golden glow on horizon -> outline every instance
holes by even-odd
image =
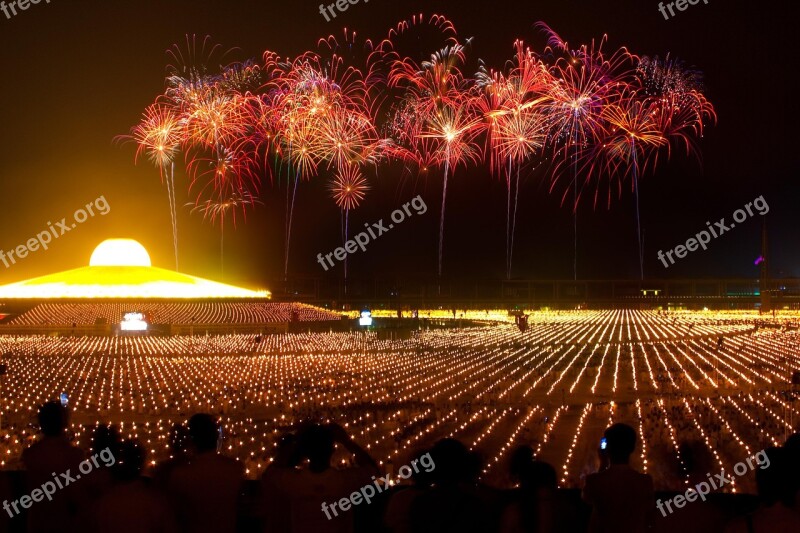
[[[271,292],[263,290],[254,291],[152,266],[148,252],[140,243],[131,239],[109,239],[98,245],[92,255],[89,266],[61,272],[6,285],[0,287],[0,299],[55,299],[68,298],[72,299],[135,298],[153,299],[214,298],[271,298]]]

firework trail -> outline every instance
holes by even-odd
[[[438,274],[441,278],[442,266],[445,212],[448,180],[451,172],[459,165],[479,161],[481,154],[476,139],[481,121],[475,102],[478,94],[474,83],[464,77],[459,68],[464,61],[464,46],[458,44],[444,48],[431,56],[430,60],[420,64],[408,59],[395,61],[392,65],[390,80],[391,86],[404,88],[407,102],[406,110],[414,110],[411,116],[401,116],[401,121],[407,121],[411,131],[409,136],[432,140],[432,144],[420,144],[412,145],[409,155],[421,147],[433,149],[431,153],[424,156],[443,169],[442,201],[439,231]]]
[[[555,81],[551,85],[545,111],[551,122],[550,141],[555,150],[554,160],[555,164],[551,190],[555,187],[561,175],[571,170],[570,182],[572,186],[574,239],[573,279],[577,279],[577,209],[580,198],[579,183],[579,161],[598,140],[604,126],[602,112],[605,106],[617,100],[626,87],[631,76],[633,56],[623,47],[606,56],[603,50],[608,37],[603,37],[598,44],[595,40],[572,51],[568,43],[542,21],[535,25],[548,37],[548,46],[543,55],[553,59],[550,69]],[[562,203],[566,200],[570,188],[565,188]]]
[[[242,194],[235,194],[225,197],[216,197],[202,201],[198,200],[195,204],[187,204],[193,206],[192,212],[202,212],[204,220],[209,219],[213,225],[218,219],[220,223],[220,258],[221,276],[224,277],[224,235],[225,217],[230,211],[234,228],[236,227],[236,214],[237,210],[242,210],[242,216],[246,218],[246,208],[261,202],[254,198],[249,191],[243,191]]]
[[[284,264],[284,275],[288,277],[288,264],[293,222],[293,215],[298,185],[301,180],[309,179],[318,173],[320,164],[327,162],[327,167],[341,171],[347,165],[376,160],[380,142],[370,114],[370,106],[363,74],[357,68],[345,65],[344,59],[331,50],[337,50],[337,41],[331,37],[320,42],[327,57],[316,53],[307,52],[291,61],[279,61],[275,55],[269,52],[265,54],[265,68],[270,74],[270,81],[267,86],[274,96],[272,104],[277,110],[276,144],[288,170],[286,237]]]
[[[176,270],[179,270],[178,257],[178,238],[174,175],[175,165],[175,157],[178,152],[185,125],[172,111],[163,105],[153,104],[146,109],[140,123],[132,129],[131,137],[137,144],[136,160],[142,153],[159,168],[162,181],[166,181],[171,220],[175,265]]]
[[[649,102],[636,99],[634,95],[623,98],[619,103],[611,104],[604,109],[604,117],[608,124],[608,128],[602,144],[598,145],[594,155],[596,164],[603,165],[604,172],[600,172],[612,178],[620,176],[617,182],[620,188],[625,176],[631,175],[636,204],[637,239],[639,254],[640,277],[644,280],[643,253],[639,205],[639,178],[649,167],[654,168],[657,161],[658,149],[668,144],[657,124]],[[609,186],[609,202],[611,188]]]
[[[477,84],[484,91],[476,103],[484,119],[481,127],[485,135],[487,149],[491,173],[504,173],[507,190],[506,242],[506,277],[510,280],[513,261],[513,249],[519,193],[519,182],[521,167],[536,154],[541,155],[546,142],[547,118],[540,110],[553,81],[543,63],[519,40],[514,43],[516,52],[513,66],[508,74],[491,71],[483,65],[476,76]],[[516,167],[516,181],[512,183],[513,167]],[[511,199],[513,189],[514,193],[513,210]]]
[[[347,242],[349,234],[349,211],[359,206],[369,188],[357,165],[352,164],[345,166],[337,171],[335,178],[329,187],[331,194],[337,205],[341,209],[343,217],[343,235],[342,233],[343,244]],[[345,255],[344,264],[344,280],[345,294],[347,290],[348,268],[347,255]]]

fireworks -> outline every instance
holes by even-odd
[[[249,191],[243,191],[242,194],[232,194],[227,197],[214,196],[213,198],[206,200],[198,200],[192,208],[192,212],[201,212],[204,219],[208,219],[213,223],[219,222],[223,232],[226,214],[230,213],[234,228],[236,225],[236,216],[237,210],[241,210],[242,216],[246,216],[246,208],[261,203],[259,200],[255,199]]]
[[[178,243],[177,218],[174,177],[174,164],[185,130],[185,121],[168,107],[163,105],[153,104],[146,109],[140,123],[132,129],[131,136],[137,144],[136,160],[143,152],[159,169],[162,181],[166,181],[170,211],[176,271],[178,267]]]
[[[477,75],[478,85],[484,90],[477,104],[484,118],[482,126],[485,134],[491,172],[501,174],[504,167],[507,192],[506,256],[506,276],[510,279],[511,275],[516,216],[518,204],[520,167],[536,155],[543,155],[549,124],[548,116],[543,112],[542,103],[546,101],[548,92],[553,84],[553,78],[543,64],[519,39],[515,44],[515,67],[507,74],[487,71],[484,65]],[[512,181],[513,167],[516,167],[516,179]],[[512,210],[512,191],[516,191]]]
[[[637,69],[637,80],[641,92],[649,99],[658,127],[668,141],[682,145],[688,153],[700,154],[696,139],[702,136],[706,124],[716,120],[716,115],[712,106],[702,93],[702,77],[700,73],[686,68],[681,62],[670,59],[668,55],[666,59],[641,57]]]
[[[220,225],[220,256],[221,274],[224,275],[224,245],[225,217],[230,212],[234,228],[236,227],[236,216],[237,210],[242,210],[242,217],[246,216],[246,208],[261,202],[252,196],[249,191],[244,190],[240,193],[232,193],[228,196],[216,195],[210,199],[202,201],[198,199],[192,211],[199,211],[203,213],[203,218],[211,220],[212,224],[219,221]]]
[[[402,88],[407,104],[400,112],[401,128],[411,130],[395,141],[410,140],[406,154],[426,162],[430,162],[443,168],[442,202],[439,233],[438,274],[442,273],[445,210],[448,180],[451,171],[461,164],[479,162],[480,154],[476,137],[480,121],[475,102],[477,95],[473,81],[465,78],[460,69],[465,58],[463,45],[458,44],[446,47],[431,56],[430,60],[418,64],[411,59],[395,60],[392,64],[389,77],[390,86]],[[430,139],[432,143],[425,143],[424,139]],[[416,138],[423,142],[415,142]]]
[[[673,59],[632,55],[625,47],[607,51],[607,37],[573,48],[543,22],[536,25],[547,37],[547,46],[538,53],[519,39],[513,43],[514,57],[499,71],[482,64],[479,72],[471,77],[462,72],[472,42],[459,39],[453,23],[439,14],[426,19],[421,13],[399,23],[381,41],[362,40],[353,31],[319,40],[317,49],[286,59],[269,50],[257,61],[231,62],[223,48],[208,38],[187,37],[185,47],[170,48],[165,91],[147,109],[129,137],[137,143],[136,159],[145,155],[167,177],[177,258],[174,169],[179,154],[184,154],[190,190],[197,192],[195,206],[207,215],[218,209],[243,211],[256,204],[264,178],[286,177],[286,227],[285,268],[287,274],[294,205],[299,183],[321,175],[332,180],[331,190],[338,205],[345,213],[360,204],[367,186],[361,169],[388,161],[401,161],[405,172],[433,178],[432,169],[442,172],[442,206],[440,222],[439,271],[441,275],[447,183],[457,168],[487,163],[491,174],[507,180],[507,273],[509,277],[521,176],[541,167],[553,192],[568,176],[575,208],[586,189],[594,189],[594,204],[606,185],[608,206],[629,178],[638,196],[638,180],[671,155],[673,146],[699,156],[698,140],[717,116],[703,92],[701,75]],[[565,187],[562,203],[571,190]]]
[[[184,122],[168,108],[162,105],[154,104],[146,108],[141,122],[133,128],[132,135],[137,145],[137,158],[143,154],[162,171],[162,177],[165,170],[173,163],[178,152],[184,129]]]
[[[335,178],[329,187],[331,194],[337,205],[342,211],[343,218],[342,237],[342,242],[346,244],[349,234],[349,216],[350,210],[356,208],[364,198],[366,192],[369,188],[357,165],[352,164],[342,166],[337,172]],[[345,288],[346,290],[347,272],[347,256],[345,256],[344,265]]]
[[[366,192],[369,188],[366,181],[361,174],[357,166],[353,165],[349,165],[337,172],[334,180],[330,186],[330,190],[333,198],[340,209],[348,211],[357,207],[365,196]]]
[[[610,182],[615,180],[619,188],[623,179],[635,173],[639,175],[654,167],[657,161],[658,150],[668,144],[663,131],[659,126],[650,101],[628,97],[603,108],[603,117],[606,127],[601,133],[601,142],[595,146],[587,158],[587,176],[606,176]],[[609,187],[608,202],[612,201]],[[595,193],[595,202],[599,196]]]

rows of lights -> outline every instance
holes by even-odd
[[[800,367],[796,354],[797,332],[777,330],[752,332],[753,316],[740,313],[669,313],[616,310],[612,311],[530,311],[528,331],[522,334],[502,312],[463,313],[470,319],[493,320],[495,324],[418,331],[406,340],[378,339],[375,333],[344,332],[267,335],[257,344],[254,335],[143,337],[92,337],[0,336],[8,372],[0,384],[0,406],[5,427],[0,433],[2,465],[14,468],[21,450],[35,440],[35,406],[65,391],[69,398],[76,441],[86,445],[90,427],[97,422],[118,424],[126,437],[141,439],[150,451],[152,465],[171,455],[167,436],[172,426],[198,410],[219,415],[225,427],[225,452],[245,463],[249,476],[256,477],[271,460],[280,434],[302,420],[336,421],[386,466],[450,434],[486,456],[485,479],[500,478],[500,466],[514,445],[533,443],[538,457],[561,466],[561,486],[576,484],[569,471],[592,465],[596,448],[591,441],[595,425],[623,421],[638,429],[642,467],[657,476],[651,465],[666,458],[650,436],[664,426],[687,483],[689,475],[680,451],[678,425],[690,424],[720,466],[733,464],[757,448],[764,434],[774,444],[797,410],[772,390]],[[697,405],[737,443],[741,453],[716,448],[713,435],[696,413]],[[595,420],[597,397],[610,397],[608,419]],[[678,395],[680,408],[667,410],[663,400]],[[579,413],[577,427],[565,422],[564,413]],[[436,318],[452,318],[452,311],[425,312]],[[716,397],[719,384],[735,390]],[[668,488],[669,480],[656,477],[657,486]],[[722,348],[714,346],[721,335],[727,340]],[[737,383],[749,386],[749,391],[736,390]],[[561,396],[552,394],[563,385]]]

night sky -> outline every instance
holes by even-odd
[[[52,243],[50,250],[36,252],[7,269],[0,263],[0,284],[87,264],[92,249],[106,237],[131,237],[145,244],[156,266],[173,267],[168,197],[155,168],[144,159],[134,166],[134,145],[113,142],[138,121],[144,108],[164,89],[166,50],[189,34],[208,35],[226,47],[238,47],[231,59],[258,59],[266,49],[292,56],[315,47],[318,39],[346,28],[380,40],[393,25],[417,12],[444,14],[453,21],[461,38],[473,37],[465,73],[473,73],[479,57],[496,68],[512,57],[512,42],[519,37],[541,50],[545,39],[532,25],[544,20],[573,46],[609,34],[609,49],[625,45],[639,55],[671,55],[704,72],[706,93],[718,112],[718,124],[707,128],[700,162],[679,152],[641,181],[641,212],[645,246],[645,274],[651,278],[756,277],[759,270],[752,264],[760,252],[761,217],[752,218],[666,270],[655,254],[682,243],[702,229],[762,195],[767,202],[772,276],[800,276],[800,151],[798,145],[796,3],[708,0],[664,21],[654,0],[416,1],[363,0],[329,23],[319,14],[319,1],[162,0],[44,0],[8,20],[0,11],[0,121],[0,248],[10,250],[102,194],[112,208],[108,215],[91,219]],[[393,209],[420,193],[429,210],[402,223],[350,259],[351,275],[435,275],[442,174],[433,173],[425,179],[402,178],[398,168],[388,167],[368,176],[372,188],[361,208],[350,214],[353,227],[388,218]],[[451,178],[447,202],[444,275],[501,278],[505,268],[505,187],[483,167],[458,170]],[[521,193],[513,275],[518,278],[572,279],[572,215],[558,193],[550,194],[541,172],[525,176]],[[584,204],[578,214],[578,276],[587,279],[637,279],[638,271],[633,193],[628,185],[611,206]],[[264,181],[260,204],[234,229],[226,225],[224,281],[259,287],[282,275],[285,188]],[[340,268],[324,274],[315,257],[339,247],[340,214],[325,188],[329,175],[323,172],[298,190],[289,273],[301,276],[340,276]],[[177,174],[181,271],[220,280],[220,230],[184,205],[192,201],[183,171]],[[436,50],[420,50],[420,60]]]

